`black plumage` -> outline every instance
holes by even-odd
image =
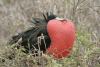
[[[22,38],[21,46],[24,46],[25,50],[24,52],[26,53],[30,53],[29,52],[30,49],[32,53],[34,53],[34,49],[39,49],[39,47],[37,43],[38,41],[38,37],[42,36],[41,35],[42,33],[44,37],[44,41],[42,38],[41,41],[40,50],[44,51],[43,52],[47,49],[45,48],[48,48],[51,42],[50,37],[48,35],[47,28],[46,30],[47,23],[51,20],[56,18],[57,16],[53,14],[50,14],[50,16],[47,12],[46,15],[46,17],[43,13],[44,20],[42,20],[38,18],[34,18],[32,19],[36,22],[30,21],[35,24],[35,26],[30,28],[27,30],[23,32],[18,35],[12,37],[12,39],[9,43],[9,44],[13,44],[17,42],[18,42],[19,39]],[[45,45],[46,42],[46,47]],[[45,44],[44,42],[45,40]]]

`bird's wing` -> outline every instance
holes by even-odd
[[[35,22],[35,27],[32,27],[25,31],[15,36],[12,36],[12,39],[9,43],[9,44],[13,44],[17,42],[22,36],[23,40],[22,38],[23,42],[27,41],[29,39],[34,38],[40,35],[41,33],[45,33],[46,31],[46,26],[47,24],[45,22],[38,18],[33,18]],[[44,32],[42,32],[42,31],[43,31]]]

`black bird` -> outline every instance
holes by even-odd
[[[38,51],[43,51],[45,54],[47,50],[48,52],[49,50],[49,55],[52,55],[57,58],[57,57],[59,58],[66,57],[70,52],[72,48],[74,42],[75,36],[75,30],[73,25],[71,21],[69,20],[62,19],[57,17],[56,15],[52,14],[48,15],[50,14],[46,13],[46,17],[43,13],[44,20],[42,20],[38,18],[34,18],[32,19],[36,22],[30,21],[35,24],[35,26],[19,34],[20,35],[13,36],[11,41],[7,43],[9,44],[20,43],[19,45],[24,46],[25,50],[25,51],[22,52],[28,53],[32,52],[30,53],[35,54],[35,56],[38,55]],[[19,42],[20,39],[22,39],[22,42]],[[19,50],[19,47],[18,48]]]
[[[48,33],[46,27],[48,22],[53,19],[57,18],[57,16],[53,14],[50,14],[50,16],[47,12],[46,15],[46,17],[43,13],[44,20],[42,20],[38,18],[34,18],[32,19],[36,22],[30,21],[35,24],[35,27],[32,27],[28,29],[28,30],[21,33],[15,36],[12,36],[12,40],[8,43],[11,44],[13,44],[17,42],[18,42],[19,39],[22,38],[21,46],[24,46],[25,50],[24,52],[27,53],[29,53],[29,48],[33,54],[34,53],[34,49],[39,49],[38,42],[37,44],[38,40],[38,37],[42,36],[40,35],[43,34],[44,38],[44,39],[41,39],[40,51],[41,49],[43,52],[47,50],[45,49],[48,48],[51,42],[50,37],[49,38]],[[45,39],[45,43],[44,42]],[[44,44],[46,43],[46,45]],[[36,52],[37,54],[37,51]]]

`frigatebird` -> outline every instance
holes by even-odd
[[[73,25],[71,21],[67,19],[68,20],[59,18],[58,19],[57,15],[51,14],[53,13],[49,14],[47,12],[45,16],[45,14],[43,14],[44,19],[43,20],[39,18],[33,18],[34,21],[30,21],[35,24],[35,26],[30,28],[27,30],[17,35],[12,37],[12,39],[9,43],[9,44],[13,44],[19,41],[20,37],[22,40],[19,45],[24,46],[25,50],[24,52],[27,53],[29,53],[30,50],[34,55],[34,53],[38,53],[38,51],[36,51],[36,49],[42,51],[46,54],[48,50],[50,56],[58,57],[59,58],[66,57],[70,52],[72,48],[74,42],[75,36],[75,30]]]

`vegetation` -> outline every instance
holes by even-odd
[[[0,21],[0,30],[2,30],[0,34],[1,35],[0,38],[0,66],[15,67],[100,67],[100,28],[100,21],[99,16],[100,18],[100,11],[99,13],[100,8],[99,6],[100,0],[62,0],[62,3],[61,0],[35,0],[22,0],[18,1],[10,0],[0,0]],[[39,17],[41,18],[40,14],[44,12],[53,12],[59,16],[60,17],[71,19],[75,27],[76,38],[75,39],[72,51],[71,52],[67,57],[60,59],[56,59],[47,55],[43,54],[43,56],[34,57],[32,53],[26,54],[21,51],[26,49],[20,46],[20,49],[17,49],[16,45],[18,45],[17,43],[12,45],[3,45],[10,39],[12,35],[16,35],[15,34],[25,30],[34,25],[30,25],[29,20],[31,20],[32,17]]]

